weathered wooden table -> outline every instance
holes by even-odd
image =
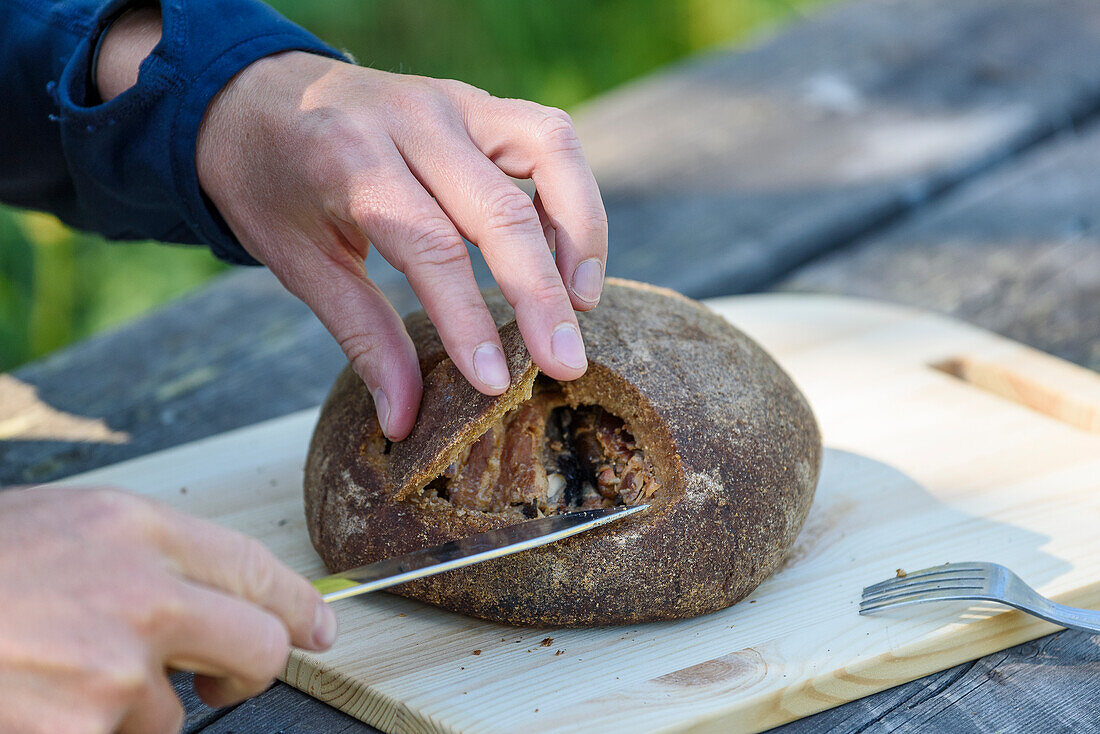
[[[869,0],[833,7],[743,51],[715,53],[611,93],[577,113],[577,123],[609,208],[612,245],[609,273],[661,283],[698,297],[773,288],[838,292],[889,299],[946,312],[1100,371],[1100,5],[1090,0]],[[0,484],[50,480],[318,404],[343,361],[340,352],[306,309],[284,293],[265,271],[252,270],[233,274],[155,314],[0,378]],[[1100,638],[1065,631],[793,723],[789,731],[1100,731]],[[189,732],[370,731],[368,727],[282,684],[235,708],[213,711],[196,702],[183,676],[177,683],[187,703]],[[373,261],[370,269],[401,311],[416,305],[400,275]]]

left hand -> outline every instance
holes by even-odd
[[[406,276],[438,330],[450,357],[468,380],[483,393],[498,394],[506,389],[509,377],[495,326],[479,292],[462,236],[479,246],[505,297],[515,307],[518,324],[534,360],[550,378],[569,381],[583,375],[587,364],[574,310],[592,309],[599,299],[607,247],[606,219],[599,193],[567,114],[529,101],[499,99],[461,82],[393,74],[301,52],[286,52],[257,61],[238,74],[210,105],[198,141],[197,163],[201,183],[245,248],[316,312],[373,394],[383,430],[394,441],[407,436],[415,420],[422,386],[415,351],[400,318],[366,274],[363,263],[371,244]],[[534,201],[508,178],[533,178],[538,192]]]

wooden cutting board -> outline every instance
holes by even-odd
[[[806,392],[822,425],[827,451],[815,505],[786,566],[745,601],[727,610],[697,619],[620,628],[523,630],[484,623],[383,593],[335,603],[343,632],[334,650],[322,656],[294,653],[285,672],[285,681],[388,732],[600,731],[759,731],[1051,632],[1056,627],[992,605],[943,602],[861,618],[856,611],[861,587],[894,575],[896,568],[913,570],[949,561],[990,560],[1008,565],[1044,593],[1064,603],[1100,608],[1100,376],[969,326],[897,307],[834,297],[767,295],[715,300],[710,305],[769,349]],[[115,482],[259,537],[289,564],[310,577],[325,573],[307,538],[301,503],[301,469],[316,411],[307,411],[83,475],[80,482]]]

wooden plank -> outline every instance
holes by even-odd
[[[1068,135],[1048,143],[995,174],[971,182],[940,205],[927,209],[888,232],[813,263],[778,284],[784,290],[838,293],[895,301],[950,314],[1100,372],[1100,183],[1100,128],[1098,124],[1078,135]]]
[[[330,706],[319,705],[317,700],[290,686],[279,684],[263,695],[249,700],[207,724],[201,730],[210,734],[239,734],[250,731],[285,734],[341,734],[345,733],[368,734],[378,730]]]
[[[76,471],[99,466],[319,403],[344,360],[339,350],[305,307],[287,295],[267,271],[256,270],[234,274],[220,283],[178,301],[150,317],[58,353],[6,376],[0,383],[0,485],[45,481]]]
[[[720,52],[679,66],[606,95],[577,113],[577,125],[608,205],[612,246],[609,273],[662,283],[699,297],[756,289],[800,263],[887,222],[936,193],[1077,119],[1096,113],[1100,99],[1100,4],[1086,0],[869,0],[828,9],[743,52]]]
[[[610,272],[672,284],[697,296],[712,292],[720,279],[732,290],[753,286],[819,250],[827,249],[924,201],[929,194],[1001,159],[1008,151],[1095,111],[1095,5],[1084,0],[1064,3],[890,0],[830,11],[744,54],[720,54],[680,67],[649,86],[644,81],[575,115],[608,198],[613,244]],[[343,359],[309,314],[259,272],[243,273],[117,333],[105,335],[15,373],[19,386],[0,385],[0,419],[10,431],[0,435],[0,484],[51,479],[306,407],[320,399]],[[989,127],[1016,102],[1022,105],[1021,128],[1006,125],[1010,142],[995,134],[988,149],[951,158],[936,135],[910,135],[901,142],[914,156],[914,172],[889,166],[889,149],[852,149],[863,141],[883,141],[874,121],[909,120],[906,131],[950,130],[954,119],[963,130]],[[39,422],[43,406],[57,418],[36,425],[85,432],[61,433],[62,438],[24,437],[5,420],[29,389],[40,403],[30,417]],[[864,184],[849,186],[843,168],[827,161],[831,149],[867,168],[884,165],[882,197]],[[1088,353],[1074,352],[1074,324],[1061,324],[1065,337],[1054,350],[1084,364],[1094,364]],[[390,297],[404,299],[408,294],[380,267]],[[740,192],[746,179],[775,181],[771,189]],[[798,165],[819,172],[808,187],[798,186]],[[864,125],[847,139],[841,128],[846,119]],[[696,116],[690,114],[703,95],[714,99]],[[725,250],[731,231],[747,243]],[[645,174],[653,155],[661,173]],[[705,283],[690,277],[706,270]],[[841,73],[817,75],[818,68]]]
[[[338,605],[343,643],[325,655],[293,654],[285,678],[305,690],[389,731],[571,731],[579,719],[606,731],[645,731],[696,727],[704,731],[758,731],[1049,632],[1051,626],[1021,614],[983,605],[943,605],[861,618],[856,614],[859,588],[902,569],[992,556],[1018,571],[1044,593],[1070,604],[1100,604],[1100,538],[1094,533],[1100,513],[1100,434],[947,374],[935,366],[965,354],[1010,373],[1022,364],[1033,380],[1060,387],[1067,377],[1083,386],[1082,408],[1100,408],[1100,377],[979,330],[907,310],[829,297],[777,296],[731,298],[712,305],[773,352],[805,390],[820,420],[828,449],[815,507],[788,564],[743,603],[723,612],[674,623],[582,630],[523,630],[485,623],[385,594]],[[324,573],[305,532],[300,493],[302,458],[317,413],[307,411],[80,477],[80,482],[120,482],[193,514],[208,516],[261,539],[289,565],[310,576]]]
[[[745,52],[718,52],[613,93],[576,113],[578,125],[606,196],[613,237],[609,272],[668,285],[698,296],[750,288],[923,200],[928,193],[967,176],[1035,139],[1095,110],[1100,80],[1100,5],[1084,0],[1052,4],[1039,0],[890,0],[855,3],[824,12]],[[30,391],[57,414],[99,422],[79,440],[54,440],[9,430],[0,449],[0,484],[47,480],[302,408],[321,399],[342,358],[308,312],[263,273],[240,273],[133,325],[14,372],[16,387],[0,386],[0,416],[12,417],[14,396]],[[401,311],[415,304],[402,278],[375,257],[369,267]],[[103,440],[103,434],[125,434],[125,440]]]
[[[849,249],[813,262],[779,285],[784,290],[840,293],[898,301],[951,314],[1100,371],[1100,225],[1095,216],[1100,204],[1100,179],[1095,175],[1100,159],[1100,128],[1093,126],[1080,133],[1054,139],[996,172],[965,185],[937,205],[925,209],[896,228]],[[1085,634],[1066,632],[942,673],[784,727],[783,731],[865,730],[916,731],[924,727],[944,731],[1095,731],[1100,715],[1100,642]]]
[[[1021,645],[775,729],[775,734],[813,734],[826,731],[919,732],[1096,732],[1100,715],[1100,639],[1083,633],[1066,631]]]

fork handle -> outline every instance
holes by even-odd
[[[1093,634],[1100,634],[1100,611],[1096,611],[1072,607],[1050,601],[1040,596],[1035,602],[1041,601],[1043,603],[1033,603],[1022,610],[1066,628]]]
[[[1053,611],[1054,622],[1064,627],[1094,634],[1100,634],[1100,611],[1096,611],[1071,607],[1053,602],[1050,603]]]

